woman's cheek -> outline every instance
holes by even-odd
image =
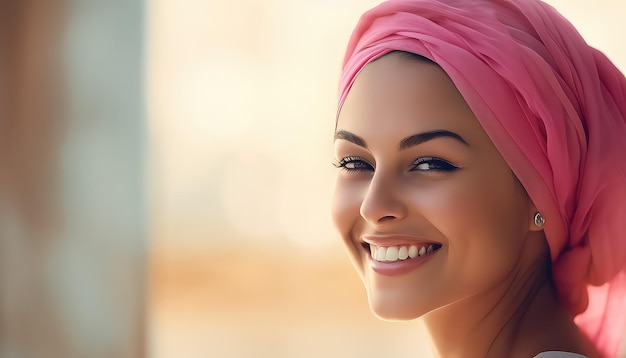
[[[363,183],[352,181],[338,176],[336,181],[331,210],[332,219],[334,225],[344,239],[348,238],[353,227],[360,217],[360,208],[363,198],[365,188]]]

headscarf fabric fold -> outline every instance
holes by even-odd
[[[589,46],[571,24],[549,5],[537,0],[390,0],[365,13],[354,30],[345,55],[340,85],[339,112],[356,77],[366,64],[392,51],[406,51],[429,58],[441,66],[455,84],[490,138],[522,184],[546,221],[544,228],[551,254],[553,278],[563,302],[576,317],[575,321],[605,356],[616,357],[626,320],[626,78],[601,52]]]

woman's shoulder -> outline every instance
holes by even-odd
[[[548,352],[543,352],[538,354],[533,358],[589,358],[585,356],[580,354],[567,352],[557,351],[546,351]]]

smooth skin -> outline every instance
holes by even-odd
[[[543,231],[534,224],[533,218],[537,209],[491,141],[453,83],[441,68],[433,63],[412,58],[401,52],[393,52],[366,65],[351,88],[338,119],[334,143],[338,169],[332,212],[333,220],[365,285],[371,309],[379,317],[386,320],[408,320],[424,316],[437,352],[443,357],[533,357],[541,351],[559,350],[583,354],[592,357],[599,356],[574,324],[572,318],[557,300],[551,280],[549,252]],[[404,274],[392,276],[382,275],[372,270],[372,259],[362,237],[372,236],[407,236],[438,243],[442,246],[423,264]]]

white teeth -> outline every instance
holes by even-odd
[[[371,259],[381,262],[394,262],[400,260],[405,260],[409,258],[413,258],[433,252],[435,249],[433,245],[418,247],[417,245],[405,246],[399,246],[377,247],[374,245],[370,245]]]
[[[399,251],[397,246],[392,246],[387,248],[386,259],[386,261],[397,261],[398,259],[398,251]]]
[[[398,257],[400,260],[404,260],[408,258],[409,255],[407,247],[403,246],[399,249],[398,253]]]
[[[379,261],[386,261],[386,248],[382,247],[378,247],[376,255],[376,260]]]

